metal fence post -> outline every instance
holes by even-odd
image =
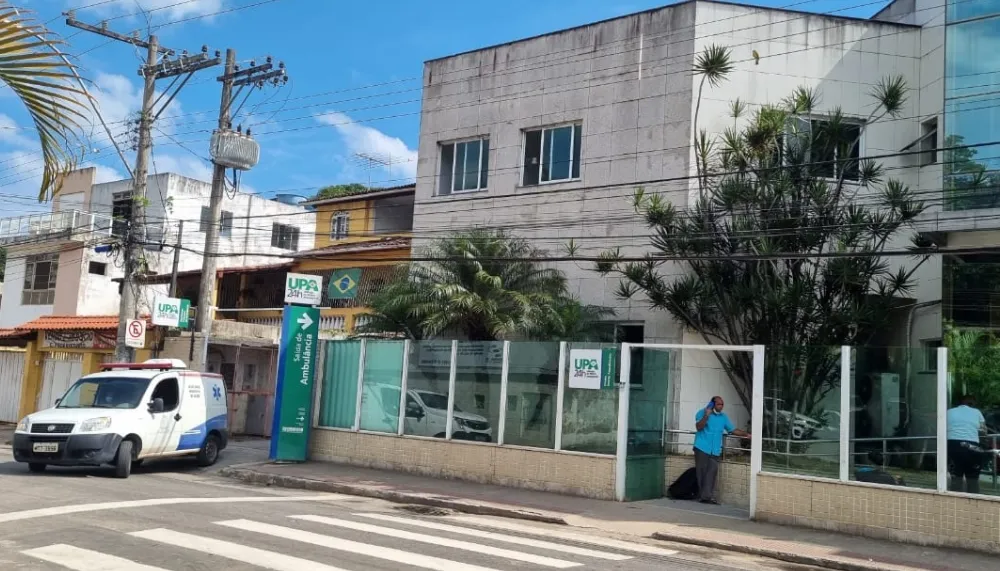
[[[362,412],[363,396],[363,384],[366,354],[366,339],[362,339],[359,354],[359,366],[356,389],[356,405],[355,416],[352,430],[356,432],[360,430],[360,425]]]
[[[406,409],[408,385],[408,379],[409,359],[411,347],[411,340],[405,340],[403,353],[402,364],[400,392],[398,421],[397,432],[400,436],[404,434],[406,413]]]
[[[631,347],[630,343],[622,343],[620,349],[620,374],[617,431],[615,492],[617,501],[626,501],[627,461],[628,429],[630,383]]]
[[[452,340],[449,379],[448,404],[445,435],[446,440],[452,440],[454,421],[454,413],[457,367],[458,340]]]
[[[937,351],[937,395],[936,418],[936,434],[937,458],[936,469],[937,474],[936,482],[937,492],[946,492],[948,484],[947,433],[948,383],[948,349],[940,346]]]
[[[849,479],[850,452],[851,405],[852,401],[851,388],[851,346],[841,346],[841,372],[839,450],[839,480],[846,483]]]
[[[764,371],[765,347],[761,345],[753,345],[752,405],[751,418],[751,425],[757,434],[751,440],[750,499],[750,518],[754,519],[756,515],[758,497],[759,477],[762,467],[762,447],[764,408]]]
[[[567,365],[567,342],[564,341],[559,343],[559,359],[558,357],[559,368],[557,376],[557,393],[555,423],[554,448],[557,452],[562,449],[563,424],[565,390]]]
[[[496,441],[499,446],[504,444],[506,421],[506,404],[508,392],[509,361],[510,351],[510,341],[503,341],[503,355],[501,375],[501,386],[499,408],[499,417],[498,421]]]

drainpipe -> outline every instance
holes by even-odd
[[[909,418],[910,411],[909,406],[912,401],[910,391],[912,386],[910,382],[912,371],[912,329],[916,311],[920,309],[935,306],[940,304],[942,300],[935,300],[916,304],[911,307],[908,316],[906,330],[906,363],[907,403],[907,422]],[[928,444],[926,440],[922,443],[922,450],[920,455],[918,455],[918,462],[922,465],[924,457],[928,450]]]

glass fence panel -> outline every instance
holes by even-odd
[[[837,347],[790,346],[786,347],[768,347],[765,354],[764,407],[762,426],[754,428],[753,434],[762,438],[762,468],[767,471],[835,478],[839,477],[841,398],[841,348]]]
[[[407,384],[406,408],[404,422],[404,434],[418,436],[445,438],[449,390],[449,382],[452,342],[447,341],[420,341],[411,343]]]
[[[961,492],[1000,495],[998,480],[1000,445],[1000,339],[981,330],[949,330],[944,338],[948,348],[949,394],[949,408],[947,414],[948,465],[949,469],[948,490]]]
[[[361,345],[361,341],[327,341],[322,374],[320,411],[318,423],[320,427],[353,428],[356,411],[357,385]]]
[[[876,347],[857,347],[855,351],[855,360],[852,380],[849,478],[858,481],[932,489],[936,489],[937,379],[937,365],[936,348]]]
[[[562,450],[607,454],[615,454],[617,447],[618,403],[619,393],[618,389],[579,388],[579,379],[573,379],[574,359],[580,359],[582,354],[574,352],[578,350],[600,350],[606,348],[616,350],[621,346],[614,344],[580,343],[570,343],[568,347],[568,352],[566,377],[567,383],[564,394],[562,441]],[[614,379],[618,380],[620,359],[615,358]]]
[[[535,342],[512,342],[510,346],[507,397],[504,409],[505,419],[504,444],[553,449],[555,440],[557,386],[560,344],[556,342],[543,343]]]
[[[395,434],[398,430],[400,391],[402,380],[402,370],[405,341],[367,340],[365,348],[365,363],[362,392],[360,427],[363,430]]]
[[[458,440],[470,440],[482,442],[495,442],[499,422],[504,342],[499,341],[489,342],[458,342],[457,352],[454,415],[452,430],[452,438]]]

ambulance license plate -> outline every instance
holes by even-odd
[[[38,453],[58,453],[59,449],[59,443],[34,443],[32,448],[33,452]]]

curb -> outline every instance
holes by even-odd
[[[459,512],[477,515],[494,516],[553,524],[568,525],[564,517],[557,515],[442,496],[433,496],[417,493],[380,489],[367,486],[292,476],[269,474],[236,466],[221,469],[219,475],[252,484],[358,496],[374,498],[401,504],[414,504],[449,509]]]
[[[822,557],[810,556],[782,551],[776,549],[757,547],[720,541],[710,540],[669,533],[655,532],[650,537],[654,539],[692,545],[765,557],[790,563],[805,565],[841,571],[896,571],[905,566],[898,566],[886,567],[876,562],[865,563]]]

